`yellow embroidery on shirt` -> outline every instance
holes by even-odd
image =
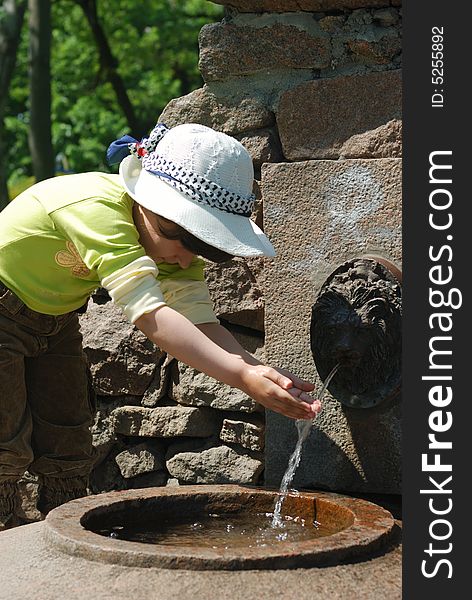
[[[73,243],[67,240],[66,244],[68,251],[60,251],[56,253],[55,258],[56,263],[63,267],[70,268],[72,275],[79,277],[85,277],[90,274],[90,270],[86,267]]]

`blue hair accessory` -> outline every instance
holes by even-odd
[[[131,153],[140,158],[154,151],[157,145],[164,136],[170,130],[164,123],[158,123],[151,132],[148,138],[144,138],[140,141],[128,135],[123,136],[110,144],[106,154],[108,164],[112,165],[120,163],[123,159]]]

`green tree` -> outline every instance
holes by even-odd
[[[138,136],[145,135],[152,127],[161,111],[171,99],[185,94],[201,86],[203,82],[198,70],[198,34],[203,24],[222,19],[223,8],[206,0],[97,0],[97,16],[116,63],[116,71],[122,80],[139,124]],[[88,21],[76,0],[56,0],[52,4],[52,51],[51,55],[52,91],[52,137],[55,150],[66,158],[69,169],[76,172],[91,170],[109,170],[104,160],[107,145],[115,138],[130,132],[130,127],[102,61]],[[24,27],[16,68],[7,102],[5,123],[6,127],[8,174],[12,183],[32,174],[31,159],[27,150],[27,135],[30,117],[30,107],[27,86],[27,33]]]
[[[136,116],[134,108],[130,100],[123,80],[118,70],[118,62],[113,54],[103,27],[98,15],[97,4],[97,0],[74,0],[82,9],[90,26],[92,34],[95,40],[99,56],[100,70],[103,76],[111,85],[115,93],[117,101],[132,133],[137,135],[140,128],[139,122]]]
[[[51,6],[49,0],[29,0],[29,25],[28,29],[29,41],[29,83],[30,105],[29,145],[31,156],[34,176],[37,182],[54,176],[54,153],[51,132],[51,87],[50,64],[51,30]]]
[[[8,147],[5,141],[5,129],[4,118],[7,96],[15,66],[17,58],[17,53],[26,5],[26,0],[4,0],[0,8],[0,157],[6,156]],[[9,196],[7,184],[7,173],[6,162],[0,159],[0,211],[4,208],[9,200]]]

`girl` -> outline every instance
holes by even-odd
[[[219,262],[235,256],[274,256],[274,249],[267,238],[249,217],[254,204],[252,159],[243,146],[233,138],[202,125],[186,124],[169,129],[159,123],[147,138],[139,143],[127,136],[111,144],[108,153],[110,162],[120,162],[119,175],[92,173],[62,176],[38,183],[12,201],[0,215],[0,529],[14,525],[18,481],[27,469],[39,478],[39,509],[44,514],[65,501],[85,495],[94,457],[89,428],[93,419],[93,397],[82,347],[77,313],[84,310],[90,293],[103,286],[128,317],[154,344],[179,360],[227,384],[239,388],[262,405],[294,419],[312,419],[322,407],[307,394],[314,386],[287,372],[265,366],[245,351],[215,317],[204,278],[202,257]]]

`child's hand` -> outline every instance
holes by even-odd
[[[313,419],[321,409],[321,403],[306,392],[315,389],[313,385],[298,378],[283,370],[280,371],[263,365],[257,365],[253,366],[247,365],[243,375],[244,391],[255,400],[267,408],[273,410],[293,419]]]
[[[275,369],[285,377],[285,382],[283,386],[291,395],[311,405],[314,418],[321,410],[322,406],[321,401],[306,393],[315,390],[315,385],[294,375],[285,369]]]
[[[319,412],[320,412],[322,407],[320,399],[316,399],[302,390],[296,387],[293,387],[287,390],[288,393],[299,401],[309,404],[312,412],[311,417],[312,418],[316,417]]]

